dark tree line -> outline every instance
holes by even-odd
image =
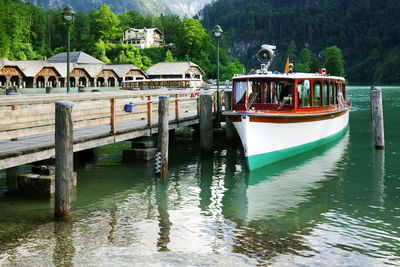
[[[323,64],[324,60],[322,52],[326,47],[336,46],[341,49],[345,63],[345,74],[350,81],[365,82],[400,83],[400,22],[399,18],[400,10],[400,1],[396,0],[251,0],[218,0],[205,7],[200,14],[204,28],[211,29],[216,24],[220,24],[224,30],[229,48],[233,53],[240,55],[239,59],[248,67],[256,65],[254,56],[262,43],[275,44],[278,48],[277,53],[279,58],[273,66],[281,70],[284,66],[286,52],[292,40],[296,43],[297,50],[294,56],[295,63],[303,64],[300,59],[302,50],[306,47],[311,53],[313,58],[319,59],[319,63]]]

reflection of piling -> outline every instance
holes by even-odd
[[[228,142],[231,141],[233,141],[235,138],[235,130],[232,122],[228,116],[225,116],[226,128],[226,137]],[[230,111],[232,108],[232,91],[230,90],[225,90],[224,93],[224,101],[225,111]]]
[[[373,180],[374,184],[373,189],[373,198],[375,202],[376,200],[376,205],[380,205],[382,206],[384,205],[385,185],[384,186],[385,180],[385,151],[383,150],[374,150],[373,153],[372,169],[373,173]]]
[[[55,171],[55,217],[61,219],[67,219],[72,216],[73,186],[73,135],[73,127],[72,114],[73,102],[66,102],[60,101],[55,103],[55,162],[56,166]]]
[[[213,147],[213,134],[212,127],[213,123],[212,112],[212,95],[207,93],[200,95],[200,141],[201,149],[204,151],[212,151]]]
[[[380,88],[376,87],[374,87],[371,91],[371,103],[372,119],[374,131],[375,139],[375,148],[379,149],[383,149],[385,145],[384,142],[384,129],[382,99],[382,92]]]
[[[170,230],[172,224],[169,217],[168,208],[168,181],[161,181],[156,182],[156,201],[158,210],[159,228],[159,236],[157,244],[158,251],[169,251],[168,246],[170,239],[169,234],[170,236]]]
[[[168,168],[168,150],[169,142],[168,119],[168,111],[169,101],[167,96],[159,96],[159,105],[158,110],[159,114],[158,127],[158,138],[157,143],[158,149],[160,153],[160,176],[163,180],[167,178]]]
[[[75,249],[73,245],[73,227],[72,222],[55,222],[54,227],[54,233],[56,242],[55,243],[53,254],[53,262],[55,266],[72,266],[73,259],[75,254]]]

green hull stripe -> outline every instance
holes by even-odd
[[[247,161],[249,169],[253,170],[272,163],[294,156],[307,151],[311,150],[315,148],[326,144],[342,136],[345,132],[348,126],[347,125],[344,129],[332,135],[319,140],[298,146],[285,149],[268,153],[255,155],[247,157]]]

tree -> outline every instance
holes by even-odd
[[[314,73],[319,71],[321,62],[320,61],[317,57],[313,57],[309,64],[309,72]]]
[[[344,74],[344,61],[342,58],[341,49],[336,46],[330,46],[332,47],[327,47],[322,53],[323,58],[324,56],[325,62],[325,69],[326,67],[328,73],[332,75],[339,76],[343,76]]]
[[[97,39],[101,39],[104,41],[108,41],[120,39],[122,35],[122,30],[118,26],[120,22],[117,16],[111,11],[110,6],[106,5],[107,4],[102,4],[98,10],[92,13],[92,21],[94,22],[95,32]]]
[[[202,26],[199,20],[189,18],[184,20],[180,30],[181,33],[176,42],[176,44],[179,49],[179,54],[182,58],[187,54],[191,59],[197,56],[202,52],[200,51],[206,52],[210,52],[213,46],[211,38],[206,32]]]
[[[221,66],[221,79],[222,81],[227,80],[231,80],[235,73],[236,74],[242,74],[244,69],[245,69],[238,59],[233,59],[233,60],[229,62],[226,66]]]
[[[300,52],[299,61],[298,59],[296,66],[295,64],[295,69],[297,72],[301,72],[306,73],[310,72],[310,68],[312,57],[311,52],[309,49],[305,48]]]
[[[138,11],[134,10],[131,10],[127,12],[119,15],[118,14],[119,21],[120,19],[120,23],[119,27],[123,30],[127,29],[128,28],[143,28],[144,26],[145,21],[143,17]]]
[[[290,62],[295,62],[296,46],[294,41],[292,40],[289,45],[286,55],[286,59],[288,57],[290,58]]]
[[[164,61],[165,62],[175,62],[176,60],[176,58],[174,58],[171,51],[169,50],[167,50],[166,55]]]
[[[91,50],[91,54],[95,57],[99,59],[108,64],[112,62],[107,58],[106,53],[106,46],[104,42],[101,39],[96,42]]]

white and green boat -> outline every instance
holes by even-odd
[[[232,121],[239,135],[243,145],[248,164],[250,170],[302,153],[328,142],[346,129],[349,121],[349,110],[351,103],[346,97],[345,78],[327,75],[327,69],[321,69],[319,73],[294,73],[292,64],[286,73],[273,73],[267,70],[272,61],[275,47],[264,44],[258,54],[258,59],[262,62],[261,69],[246,75],[236,75],[233,79],[232,104],[232,110],[224,112]]]

